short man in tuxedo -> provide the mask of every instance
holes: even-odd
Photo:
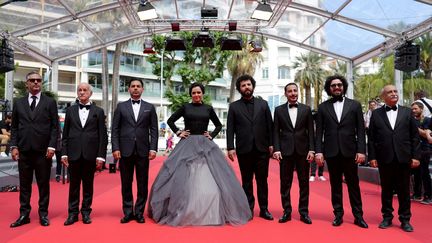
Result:
[[[227,120],[227,141],[228,157],[232,162],[237,154],[242,180],[242,186],[248,199],[249,205],[253,215],[255,200],[253,193],[253,180],[254,174],[256,180],[258,201],[260,212],[259,216],[267,220],[273,220],[273,217],[268,210],[268,186],[267,181],[269,165],[269,157],[273,151],[273,142],[272,138],[273,128],[273,124],[270,110],[266,101],[258,98],[254,98],[253,94],[256,82],[250,75],[243,75],[238,78],[236,82],[236,88],[240,93],[242,98],[230,104]],[[234,138],[235,136],[236,146],[234,146]]]
[[[149,160],[153,160],[156,156],[158,141],[158,122],[155,107],[151,104],[141,99],[142,92],[144,91],[142,80],[132,80],[129,85],[129,92],[132,99],[119,103],[113,117],[112,126],[112,146],[113,156],[115,160],[120,160],[119,164],[121,177],[123,211],[124,215],[120,222],[127,223],[133,219],[140,223],[145,223],[143,215],[148,193],[148,182]],[[137,192],[137,199],[134,206],[132,190],[133,174],[135,168],[136,170]]]
[[[368,133],[368,156],[370,165],[379,169],[381,185],[381,198],[383,219],[378,228],[386,229],[392,225],[393,213],[392,203],[394,189],[398,196],[399,208],[398,212],[402,230],[408,232],[412,232],[413,228],[410,222],[411,215],[410,204],[410,168],[414,168],[420,165],[419,135],[415,118],[412,116],[410,108],[397,105],[399,99],[397,88],[393,85],[387,85],[382,89],[381,98],[386,102],[384,106],[373,111],[370,122]]]
[[[35,174],[39,192],[39,219],[42,226],[49,226],[48,211],[50,191],[49,183],[52,161],[56,146],[58,125],[58,114],[56,100],[41,94],[42,86],[42,79],[38,72],[33,71],[26,75],[26,84],[29,94],[17,100],[13,107],[11,130],[11,139],[10,143],[11,149],[12,159],[18,161],[18,165],[20,186],[20,217],[9,227],[17,227],[31,222],[29,216],[31,210],[30,201],[32,189],[33,175],[33,171]]]
[[[78,221],[81,182],[82,182],[83,196],[81,210],[83,224],[89,224],[92,222],[90,216],[92,209],[94,175],[96,170],[101,168],[106,156],[107,136],[107,130],[105,124],[105,118],[104,111],[91,102],[92,88],[88,83],[82,83],[78,85],[77,92],[79,103],[78,105],[71,106],[67,109],[64,124],[62,140],[62,153],[61,160],[64,165],[68,167],[70,177],[68,211],[68,217],[63,225],[71,225]]]
[[[333,226],[340,226],[343,222],[343,217],[344,213],[342,195],[342,179],[344,175],[347,184],[352,212],[355,219],[353,223],[363,228],[369,228],[363,217],[362,203],[359,184],[358,169],[358,164],[365,162],[365,130],[361,104],[354,100],[345,97],[348,86],[347,80],[343,76],[335,75],[327,78],[324,85],[325,92],[332,98],[320,104],[318,108],[316,128],[316,133],[315,160],[319,166],[323,164],[326,159],[330,177],[331,191],[331,199],[335,217],[332,223]]]
[[[284,212],[283,216],[279,219],[279,223],[284,223],[291,220],[292,209],[290,192],[292,184],[294,168],[296,169],[300,192],[299,205],[300,220],[307,224],[313,223],[309,216],[308,206],[309,198],[309,175],[310,163],[314,158],[314,130],[312,113],[310,107],[297,102],[298,96],[298,86],[294,83],[290,83],[285,86],[285,92],[288,102],[276,107],[274,115],[274,132],[273,136],[274,142],[274,152],[273,157],[280,161],[280,188],[282,204]]]

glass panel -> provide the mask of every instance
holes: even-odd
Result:
[[[331,20],[324,26],[324,30],[325,34],[323,35],[324,39],[317,41],[317,37],[315,35],[316,43],[322,43],[331,52],[345,56],[354,57],[377,45],[385,40],[383,36],[375,33],[371,32],[355,27],[335,21]]]
[[[401,32],[431,17],[432,15],[432,5],[423,4],[412,0],[387,0],[371,1],[357,0],[352,2],[340,12],[341,15],[384,28],[396,31]]]
[[[333,12],[337,10],[346,0],[296,0],[292,1],[294,2],[310,6],[315,7],[320,9],[330,11],[328,12]]]
[[[117,2],[117,0],[63,0],[64,2],[78,13],[79,12],[90,9],[110,3],[115,2]]]
[[[108,42],[125,36],[134,34],[142,31],[143,30],[131,28],[130,24],[122,11],[119,7],[118,9],[111,10],[92,15],[83,19],[97,34],[100,37],[106,42]]]
[[[7,30],[11,32],[15,31],[32,26],[65,16],[65,15],[69,15],[63,6],[59,5],[57,1],[52,1],[47,0],[45,1],[37,1],[17,2],[11,3],[0,8],[0,30]]]

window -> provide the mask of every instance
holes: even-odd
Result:
[[[268,79],[269,77],[269,69],[270,68],[266,67],[262,69],[262,79]]]
[[[286,66],[281,66],[279,67],[278,68],[278,79],[289,79],[290,77],[290,68]]]
[[[278,56],[281,58],[289,58],[290,56],[290,48],[288,47],[278,47]]]
[[[312,35],[309,39],[309,43],[311,46],[315,46],[316,42],[316,40],[315,35]]]

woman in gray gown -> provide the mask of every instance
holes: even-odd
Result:
[[[202,100],[205,90],[203,84],[193,83],[189,89],[189,93],[192,98],[192,103],[185,104],[170,117],[167,122],[170,127],[181,139],[162,166],[150,192],[148,209],[150,217],[160,224],[165,224],[175,226],[202,225],[222,225],[226,223],[236,225],[244,224],[252,218],[246,196],[231,167],[228,163],[223,153],[212,140],[219,132],[222,126],[212,106],[203,104]],[[175,123],[180,117],[184,118],[185,130],[179,130]],[[206,130],[210,119],[215,126],[215,130],[211,133]]]

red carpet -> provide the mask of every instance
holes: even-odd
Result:
[[[52,224],[48,227],[43,227],[39,225],[37,213],[37,186],[33,187],[31,223],[14,229],[9,228],[9,224],[17,218],[19,213],[18,193],[0,193],[0,242],[72,242],[76,243],[93,242],[233,242],[261,243],[272,242],[360,242],[364,243],[377,242],[431,242],[432,236],[431,224],[432,218],[432,205],[423,205],[416,202],[412,203],[413,216],[411,221],[415,229],[414,233],[406,233],[400,230],[396,215],[393,227],[386,230],[376,228],[381,220],[380,211],[380,191],[379,186],[367,183],[361,183],[362,195],[366,220],[369,225],[369,229],[361,229],[353,224],[353,218],[349,205],[346,188],[344,194],[345,215],[343,224],[339,227],[332,227],[331,222],[333,217],[330,199],[330,189],[329,182],[316,181],[311,183],[310,204],[310,215],[313,221],[313,225],[307,225],[301,222],[297,211],[298,193],[298,184],[294,178],[292,193],[294,211],[292,221],[285,224],[278,224],[277,219],[282,214],[279,192],[279,167],[276,161],[272,161],[270,166],[269,181],[269,209],[276,219],[275,221],[267,221],[257,217],[244,226],[234,227],[229,225],[218,227],[192,227],[176,228],[158,225],[146,217],[146,224],[138,224],[134,222],[123,225],[118,222],[122,216],[121,205],[120,180],[119,173],[110,174],[106,171],[96,176],[95,183],[95,191],[92,216],[93,224],[85,225],[80,221],[71,226],[65,227],[63,223],[67,216],[67,204],[68,186],[53,181],[51,185],[51,198],[49,216]],[[160,157],[151,162],[150,173],[150,183],[154,180],[163,161],[164,157]],[[231,163],[238,175],[238,163]],[[393,203],[397,212],[397,200]],[[255,215],[259,214],[256,209]]]

